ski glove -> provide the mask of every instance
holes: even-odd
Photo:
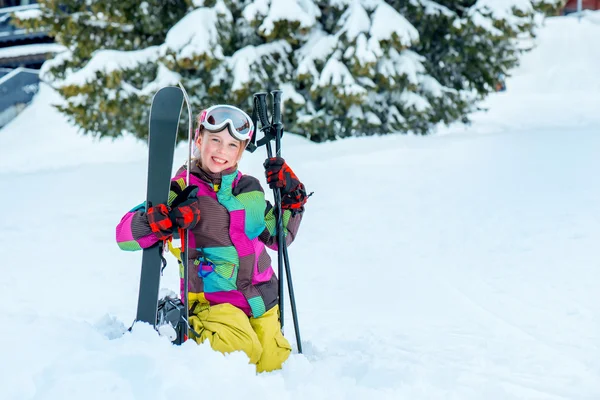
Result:
[[[295,174],[287,164],[283,158],[279,157],[273,157],[266,160],[264,163],[266,179],[268,184],[271,189],[280,188],[282,196],[291,192],[301,183]]]
[[[267,182],[272,189],[281,188],[281,193],[282,209],[289,209],[295,211],[303,211],[303,206],[309,197],[306,193],[304,186],[292,170],[287,164],[283,158],[279,157],[273,157],[266,160],[264,164]]]
[[[286,210],[286,209],[290,210],[295,214],[298,212],[304,212],[304,205],[312,193],[308,195],[307,194],[303,184],[299,183],[295,190],[291,192],[281,196],[281,205],[282,209]]]
[[[158,205],[150,207],[147,212],[148,221],[151,229],[159,240],[165,240],[172,236],[173,232],[173,224],[169,216],[169,207],[164,204],[158,204]]]
[[[200,220],[200,211],[197,199],[198,186],[190,185],[183,190],[173,201],[170,207],[164,204],[160,204],[150,207],[147,212],[148,220],[151,229],[160,240],[165,240],[172,236],[174,229],[178,228],[185,229],[193,229]]]
[[[173,201],[171,205],[170,217],[174,225],[181,229],[193,229],[200,220],[200,210],[197,195],[198,187],[194,185],[190,185],[185,188]]]

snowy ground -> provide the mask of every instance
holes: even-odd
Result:
[[[490,113],[477,115],[471,128],[452,127],[426,138],[399,136],[348,140],[318,145],[288,135],[284,139],[284,155],[315,196],[311,198],[299,237],[290,250],[304,351],[304,355],[294,354],[279,372],[257,375],[241,353],[225,356],[189,342],[177,348],[145,326],[136,326],[133,333],[119,336],[135,315],[141,253],[121,253],[114,242],[114,227],[124,212],[144,198],[146,148],[130,139],[98,143],[78,135],[49,106],[56,95],[44,88],[29,109],[0,133],[0,221],[0,400],[229,398],[294,399],[600,399],[600,253],[600,213],[599,158],[600,50],[584,40],[600,35],[600,25],[569,18],[555,18],[540,32],[538,49],[527,55],[508,83],[508,91],[489,99]],[[245,156],[242,167],[245,172],[260,175],[263,153]],[[165,287],[177,288],[177,271],[172,261],[165,277]],[[286,334],[295,342],[288,308]],[[184,160],[185,149],[180,148],[175,158]]]

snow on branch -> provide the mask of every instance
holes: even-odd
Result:
[[[405,76],[410,83],[416,85],[419,83],[419,74],[426,72],[422,62],[424,58],[413,51],[405,50],[399,53],[394,49],[391,49],[387,58],[380,60],[377,67],[379,73],[387,77],[393,78],[399,76]]]
[[[123,82],[123,86],[128,92],[133,93],[139,96],[151,96],[161,88],[167,86],[175,86],[181,79],[181,75],[173,71],[172,71],[163,64],[159,62],[158,67],[156,78],[151,82],[146,85],[140,90],[137,89],[132,86],[127,84],[129,87],[129,91],[125,86],[126,82]]]
[[[358,84],[356,82],[354,78],[348,69],[339,59],[339,52],[336,52],[327,62],[322,72],[318,82],[318,86],[323,88],[332,87],[340,88],[342,93],[345,95],[367,95],[367,90]]]
[[[359,0],[355,0],[349,8],[344,13],[341,17],[338,26],[341,26],[340,33],[346,33],[347,41],[353,41],[360,33],[368,33],[371,26],[371,21],[366,11],[361,5]]]
[[[407,91],[403,91],[399,96],[399,100],[405,108],[414,108],[418,112],[424,112],[430,109],[431,105],[428,100],[424,97],[416,93]]]
[[[469,9],[469,14],[475,24],[487,30],[498,37],[504,33],[493,26],[493,20],[504,20],[513,30],[518,30],[519,25],[523,24],[524,19],[514,14],[514,11],[517,10],[526,15],[534,14],[534,10],[530,0],[479,0]]]
[[[231,90],[235,91],[243,89],[245,85],[253,79],[251,69],[262,61],[271,58],[273,54],[279,54],[281,59],[286,59],[292,50],[290,44],[285,41],[282,40],[265,44],[258,46],[249,45],[235,52],[227,61],[228,68],[232,71],[234,79]],[[275,65],[275,60],[272,61]]]
[[[525,14],[531,13],[534,11],[530,0],[478,0],[471,8],[471,10],[476,11],[490,12],[494,19],[503,19],[507,20],[513,17],[513,10],[518,10]]]
[[[456,17],[455,13],[446,7],[435,2],[430,0],[410,0],[410,3],[414,6],[419,6],[423,7],[425,15],[443,15],[451,18]]]
[[[433,96],[431,97],[439,98],[443,97],[445,93],[454,93],[458,92],[455,89],[449,88],[440,84],[435,78],[430,75],[423,74],[419,76],[419,80],[420,86],[424,93]]]
[[[309,3],[301,0],[271,0],[269,5],[269,0],[257,0],[248,5],[243,12],[244,18],[250,22],[257,20],[264,16],[266,16],[258,29],[267,36],[271,34],[277,22],[283,21],[290,22],[298,22],[301,28],[309,28],[316,23],[316,18],[321,14],[314,4],[309,9]]]
[[[48,60],[43,63],[40,69],[40,76],[39,74],[41,80],[52,85],[55,83],[55,79],[51,71],[56,68],[58,68],[72,60],[73,54],[69,49],[56,55],[52,58]],[[65,75],[70,75],[73,71],[69,69],[65,69]]]
[[[247,5],[244,9],[242,13],[243,17],[249,22],[252,22],[265,16],[266,16],[269,11],[269,0],[254,0]]]
[[[220,19],[227,21],[232,21],[232,17],[229,11],[220,7],[216,8],[200,8],[193,11],[188,14],[169,30],[164,45],[164,51],[173,51],[181,58],[191,58],[201,55],[206,55],[212,58],[223,59],[224,57],[222,48],[219,43],[219,34],[217,25]]]
[[[107,27],[116,28],[124,32],[131,32],[134,28],[134,24],[125,24],[114,22],[109,21],[105,19],[103,14],[101,13],[94,14],[94,13],[87,11],[85,12],[78,12],[70,14],[70,17],[75,23],[84,25],[103,29]]]
[[[382,1],[377,7],[372,16],[372,22],[370,32],[370,36],[380,41],[391,40],[395,33],[399,40],[401,45],[408,47],[419,40],[419,34],[415,27],[392,7]]]
[[[368,40],[365,34],[361,33],[358,37],[356,41],[356,48],[348,47],[347,53],[353,51],[358,61],[361,65],[365,65],[369,63],[376,63],[378,58],[382,55],[382,51],[379,44],[376,40]]]
[[[299,76],[309,74],[314,77],[318,77],[319,73],[315,65],[315,61],[325,61],[333,52],[337,46],[339,40],[337,35],[329,35],[319,30],[313,32],[305,45],[295,52],[298,62],[297,75]]]
[[[282,104],[286,104],[286,101],[290,101],[295,104],[302,105],[306,103],[306,99],[300,94],[296,91],[294,85],[289,83],[285,83],[278,86],[282,91]]]
[[[142,50],[130,51],[106,50],[100,50],[96,52],[84,68],[67,75],[66,79],[60,82],[56,82],[57,87],[64,87],[73,85],[78,86],[83,86],[96,80],[96,73],[99,72],[106,74],[119,70],[132,70],[138,68],[139,65],[157,62],[160,54],[160,46],[152,46]]]
[[[22,21],[33,19],[37,19],[41,18],[43,14],[42,11],[38,8],[34,8],[36,9],[30,9],[19,11],[14,12],[16,18]]]

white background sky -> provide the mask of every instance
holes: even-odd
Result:
[[[590,399],[600,399],[600,260],[600,188],[597,183],[599,160],[600,49],[589,38],[600,36],[597,13],[582,21],[564,17],[549,19],[537,38],[538,48],[527,55],[507,83],[508,91],[494,95],[485,103],[491,111],[476,115],[471,127],[452,126],[430,137],[392,136],[354,139],[317,145],[286,134],[283,154],[313,195],[297,240],[289,249],[305,354],[293,354],[280,372],[256,375],[244,354],[220,355],[204,345],[173,346],[144,325],[123,336],[119,335],[135,317],[141,253],[121,253],[114,241],[114,227],[124,213],[145,198],[146,146],[130,138],[100,142],[78,135],[50,105],[59,99],[45,86],[29,108],[0,132],[0,306],[0,394],[2,400],[97,399],[164,399],[206,397],[226,399]],[[244,156],[242,171],[262,177],[263,150]],[[172,259],[162,286],[177,290],[177,270]],[[285,333],[294,344],[289,306]],[[185,147],[179,147],[175,159],[184,161]]]

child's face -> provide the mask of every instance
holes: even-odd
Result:
[[[199,135],[196,141],[196,145],[200,153],[200,157],[203,167],[214,173],[219,173],[228,168],[230,168],[238,163],[242,154],[241,148],[242,142],[232,137],[226,128],[221,131],[216,133],[205,131]]]

